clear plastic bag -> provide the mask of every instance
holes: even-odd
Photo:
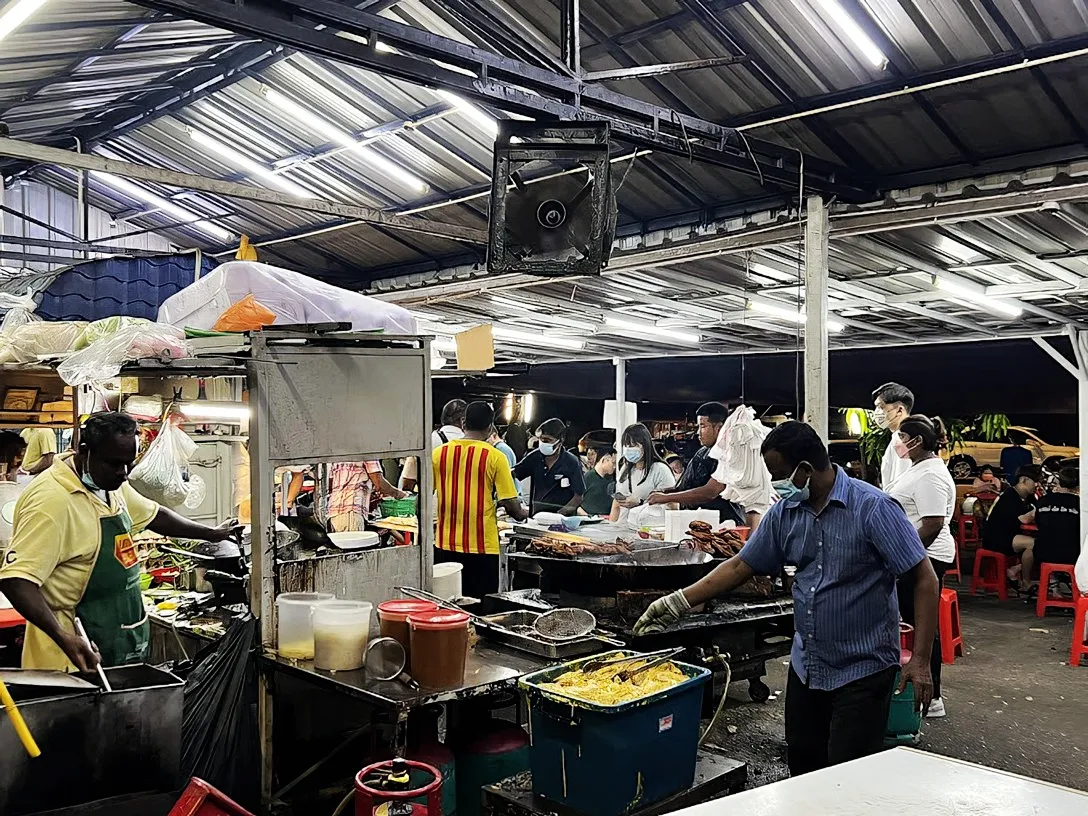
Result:
[[[190,356],[188,347],[182,331],[172,326],[144,321],[138,325],[131,325],[96,341],[72,355],[58,366],[58,374],[69,385],[78,386],[101,382],[117,376],[124,362],[145,358],[177,359]]]
[[[33,297],[32,289],[28,288],[26,295],[15,295],[8,293],[0,292],[0,311],[4,312],[4,316],[0,323],[0,335],[5,335],[17,327],[40,319],[34,313],[37,305]]]
[[[98,341],[112,336],[126,329],[134,327],[145,327],[153,325],[151,321],[143,318],[124,316],[115,316],[99,319],[88,324],[75,343],[74,349],[78,351],[86,348]]]
[[[189,459],[196,449],[196,444],[175,424],[168,419],[162,425],[159,433],[149,446],[146,452],[129,475],[129,481],[140,494],[166,507],[175,508],[185,504],[193,487],[187,477]]]
[[[60,355],[72,350],[76,341],[87,324],[82,322],[42,321],[36,319],[0,332],[0,363],[29,363],[38,362],[39,358]]]

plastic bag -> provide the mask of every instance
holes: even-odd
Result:
[[[168,419],[162,425],[159,433],[149,446],[147,451],[130,473],[129,481],[140,494],[166,507],[174,508],[183,505],[188,498],[191,488],[187,477],[189,459],[196,449],[196,444],[175,424]]]
[[[267,325],[272,325],[276,320],[277,315],[261,303],[250,293],[225,310],[221,315],[213,327],[215,331],[234,331],[239,332],[259,330]]]
[[[117,376],[124,362],[144,358],[159,358],[176,359],[191,356],[182,331],[168,325],[143,321],[137,325],[131,325],[95,341],[89,346],[73,354],[58,366],[58,374],[68,385],[79,386],[105,381]]]
[[[40,357],[54,356],[70,352],[87,324],[83,322],[58,322],[34,320],[0,332],[0,363],[28,363],[37,362]]]
[[[112,336],[125,329],[133,327],[145,327],[153,325],[151,321],[141,318],[122,316],[115,316],[94,321],[88,324],[74,345],[76,351],[81,350],[102,339]]]
[[[28,288],[26,295],[15,295],[8,293],[0,292],[0,310],[5,313],[3,318],[0,322],[0,335],[4,335],[18,327],[40,319],[33,314],[37,304],[33,297],[32,289]]]

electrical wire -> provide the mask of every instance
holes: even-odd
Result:
[[[727,660],[723,656],[718,655],[725,669],[726,675],[724,689],[714,714],[711,720],[699,738],[698,746],[702,746],[717,722],[724,708],[725,702],[728,696],[728,691],[731,680],[731,667]]]

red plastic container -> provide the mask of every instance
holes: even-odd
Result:
[[[425,772],[432,777],[431,781],[422,787],[403,791],[384,791],[369,787],[363,780],[373,772],[392,770],[393,761],[379,762],[363,768],[355,777],[355,816],[374,816],[380,807],[382,812],[377,816],[385,816],[397,805],[410,806],[412,816],[442,816],[441,795],[443,779],[440,772],[432,766],[425,763],[409,760],[403,760],[410,770]],[[411,803],[410,800],[426,796],[426,805]]]
[[[251,812],[241,807],[227,796],[199,778],[192,777],[181,797],[170,811],[168,816],[255,816]]]

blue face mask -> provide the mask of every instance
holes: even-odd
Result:
[[[799,465],[788,478],[774,481],[772,483],[772,487],[783,501],[801,502],[807,501],[810,497],[809,481],[811,477],[807,478],[803,487],[798,487],[793,480],[799,467]]]
[[[550,456],[554,454],[558,448],[558,442],[545,442],[541,441],[538,445],[538,450],[545,456]]]
[[[623,455],[626,461],[633,464],[638,462],[642,459],[643,453],[641,448],[636,446],[623,447]]]
[[[95,482],[91,476],[87,467],[86,461],[84,464],[84,471],[81,477],[82,483],[92,491],[103,491]]]

